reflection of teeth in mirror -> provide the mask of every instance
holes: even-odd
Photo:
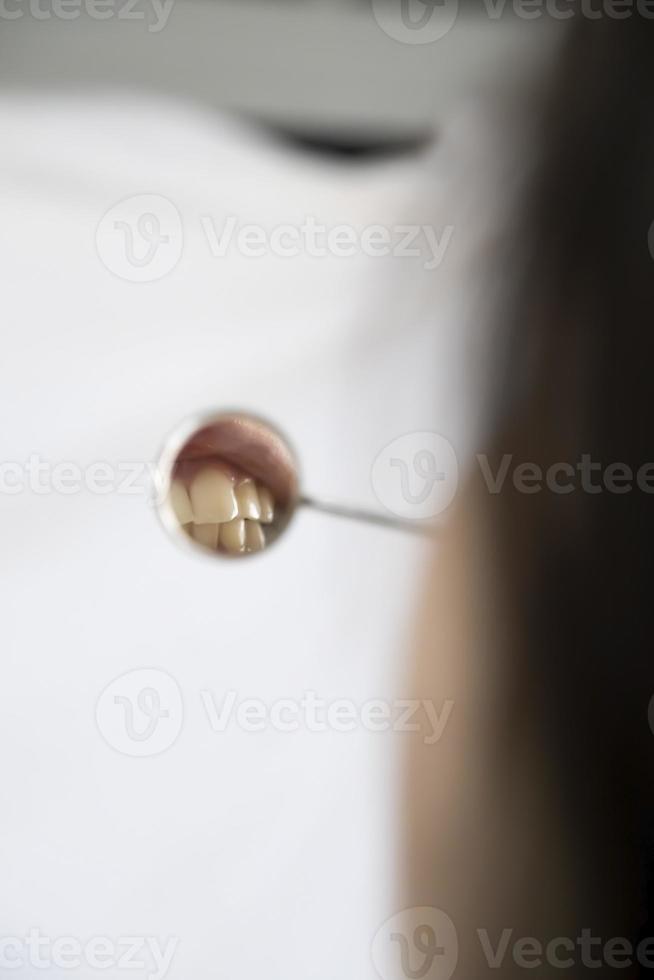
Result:
[[[193,522],[193,513],[191,503],[188,492],[185,485],[181,481],[176,479],[172,483],[170,493],[170,504],[177,520],[182,526]]]
[[[262,524],[272,524],[274,517],[274,499],[267,487],[261,486],[259,488],[260,520]]]
[[[218,546],[220,526],[219,524],[193,524],[191,527],[191,535],[196,542],[209,549],[216,550]]]
[[[262,550],[265,546],[265,534],[259,522],[247,520],[245,523],[245,543],[246,551],[251,552],[256,552]]]
[[[208,467],[199,471],[191,482],[189,493],[193,514],[194,524],[220,524],[228,522],[237,516],[238,511],[233,482],[227,474],[217,467]]]
[[[250,479],[246,479],[236,487],[235,493],[238,509],[238,514],[240,518],[246,518],[252,520],[259,520],[261,517],[261,509],[259,496],[255,482]]]
[[[189,490],[181,479],[177,478],[172,482],[169,502],[177,520],[192,540],[209,550],[238,555],[262,551],[266,545],[266,534],[261,524],[270,525],[274,522],[275,510],[274,499],[269,489],[250,478],[237,478],[215,466],[203,469],[192,479]]]
[[[219,544],[228,552],[236,554],[245,552],[246,531],[245,533],[245,520],[240,517],[220,526]]]

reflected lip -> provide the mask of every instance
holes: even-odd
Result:
[[[275,498],[282,506],[287,506],[297,498],[298,492],[297,466],[284,440],[266,424],[256,419],[233,413],[217,418],[196,432],[183,446],[177,457],[174,475],[200,461],[219,461],[234,469],[236,476],[251,477],[269,487]]]

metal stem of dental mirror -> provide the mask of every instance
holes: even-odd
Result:
[[[434,524],[416,523],[374,511],[369,511],[360,507],[329,501],[318,500],[312,497],[301,496],[298,501],[298,507],[307,507],[330,516],[374,525],[423,537],[436,537],[441,529]]]
[[[197,551],[229,559],[265,551],[282,536],[299,508],[304,507],[334,517],[400,531],[422,537],[434,537],[439,527],[425,520],[415,521],[348,503],[323,500],[302,493],[297,458],[284,435],[266,420],[248,412],[222,411],[197,417],[184,424],[167,441],[159,461],[159,472],[163,478],[163,491],[159,504],[159,514],[166,529],[180,541]]]

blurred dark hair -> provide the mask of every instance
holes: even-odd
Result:
[[[577,462],[587,453],[605,470],[612,462],[625,463],[633,472],[654,459],[652,431],[654,266],[647,235],[654,219],[654,23],[635,14],[626,20],[579,21],[567,42],[542,129],[541,163],[529,205],[521,215],[520,273],[508,323],[508,361],[503,379],[497,454],[540,463]],[[561,798],[565,800],[581,867],[579,905],[589,927],[598,906],[610,907],[612,935],[654,935],[652,864],[654,832],[654,736],[648,724],[648,703],[654,692],[653,664],[654,496],[634,484],[628,493],[589,493],[579,488],[565,495],[544,490],[533,496],[506,491],[494,503],[510,597],[517,615],[527,695],[533,699]]]

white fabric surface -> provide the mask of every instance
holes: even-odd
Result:
[[[46,936],[154,936],[180,939],[168,978],[359,980],[374,976],[369,947],[378,926],[395,911],[398,773],[402,736],[358,730],[350,733],[211,732],[200,691],[264,699],[300,698],[307,689],[328,700],[400,697],[426,547],[410,537],[304,512],[278,547],[256,561],[224,565],[186,555],[169,541],[142,495],[0,495],[4,600],[0,716],[3,774],[0,792],[0,936],[21,936],[36,926]],[[0,105],[2,131],[0,261],[3,279],[2,459],[23,461],[34,452],[53,462],[153,460],[170,429],[198,409],[243,406],[269,417],[288,433],[302,461],[305,487],[311,493],[377,506],[369,481],[372,462],[385,443],[408,431],[434,429],[449,437],[463,462],[474,441],[481,411],[478,381],[485,324],[472,316],[485,231],[483,130],[465,115],[444,131],[441,143],[421,159],[338,165],[267,143],[254,130],[191,106],[109,93],[100,99],[3,96]],[[269,226],[313,215],[329,224],[453,223],[454,237],[441,268],[427,273],[418,259],[211,257],[198,218],[204,213],[220,224],[230,213]],[[154,758],[128,758],[106,745],[94,721],[97,699],[110,680],[138,667],[157,667],[174,676],[184,695],[184,725],[175,745]],[[162,194],[175,203],[184,221],[184,250],[178,266],[158,283],[130,283],[110,274],[97,257],[94,232],[102,215],[119,200],[140,193]],[[125,976],[114,968],[74,975]],[[43,976],[26,964],[13,977]]]

